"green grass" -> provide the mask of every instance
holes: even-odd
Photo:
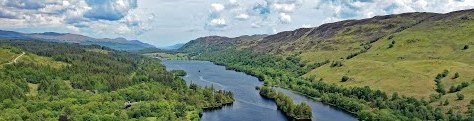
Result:
[[[474,79],[474,49],[461,50],[464,45],[474,46],[474,20],[461,20],[455,17],[447,17],[441,20],[425,22],[401,32],[393,34],[393,39],[386,37],[372,44],[374,46],[366,53],[364,53],[352,59],[343,61],[344,66],[337,68],[332,68],[327,65],[310,72],[304,76],[315,76],[319,78],[323,78],[325,82],[346,86],[369,86],[375,89],[379,89],[390,94],[396,92],[403,95],[429,99],[429,95],[435,94],[435,85],[434,78],[445,69],[450,71],[450,74],[441,81],[447,91],[452,86]],[[450,100],[449,108],[459,108],[465,110],[470,100],[474,99],[474,84],[459,92],[465,95],[465,99],[457,102],[455,93],[446,95],[441,98],[441,102],[446,99]],[[307,52],[300,55],[303,60],[312,61],[316,62],[325,59],[338,59],[339,56],[344,56],[344,51],[338,51],[334,53],[317,51],[315,52]],[[345,82],[340,82],[342,76],[348,76],[354,80]],[[456,79],[452,79],[455,72],[459,72],[461,76]],[[389,44],[393,41],[395,41],[394,47],[388,48]],[[435,101],[434,105],[440,103]]]
[[[39,84],[36,84],[28,83],[29,91],[29,93],[25,95],[28,96],[37,96],[38,94],[38,90]]]
[[[21,51],[20,53],[15,53],[12,49],[4,48],[0,48],[0,65],[3,64],[9,63],[12,60],[16,57],[20,55],[21,55]]]

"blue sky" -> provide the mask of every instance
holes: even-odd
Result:
[[[124,37],[128,39],[137,39],[158,46],[167,46],[188,41],[200,37],[214,35],[234,37],[243,35],[262,34],[272,34],[304,27],[315,27],[325,23],[351,19],[369,18],[374,16],[410,12],[431,12],[444,13],[458,10],[474,8],[474,0],[63,0],[0,0],[0,29],[27,32],[45,32],[49,31],[65,33],[75,33],[100,38],[111,38]]]

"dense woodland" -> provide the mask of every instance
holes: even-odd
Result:
[[[0,48],[5,49],[17,54],[25,52],[27,57],[32,58],[38,57],[51,59],[21,59],[16,63],[0,65],[0,112],[0,120],[56,120],[60,119],[79,120],[104,120],[117,121],[126,119],[133,120],[155,119],[160,120],[199,120],[199,114],[203,109],[219,107],[234,101],[232,93],[225,91],[216,91],[211,87],[200,87],[196,85],[187,86],[184,80],[178,77],[184,74],[180,72],[173,74],[166,71],[164,66],[158,60],[146,58],[136,54],[114,50],[99,46],[85,46],[74,44],[67,44],[36,41],[12,40],[0,40]]]
[[[270,87],[264,86],[260,87],[258,87],[259,93],[261,96],[275,100],[277,104],[278,109],[282,110],[288,117],[298,120],[308,120],[312,119],[312,111],[310,106],[304,102],[302,102],[298,104],[294,104],[292,99],[284,94],[280,92],[276,91]]]
[[[374,90],[367,87],[344,87],[325,83],[321,81],[314,81],[314,78],[303,78],[302,75],[313,69],[325,64],[329,64],[328,61],[306,65],[293,55],[286,58],[259,53],[234,49],[226,49],[228,50],[200,53],[201,54],[192,53],[197,59],[213,61],[217,64],[224,65],[230,69],[244,72],[255,76],[261,79],[267,85],[278,86],[296,91],[317,99],[325,103],[333,105],[352,113],[356,115],[362,120],[381,120],[385,121],[394,120],[449,120],[453,121],[462,120],[474,120],[474,101],[472,101],[468,112],[452,111],[445,113],[447,109],[431,105],[430,101],[399,95],[395,93],[389,95],[379,90]],[[462,95],[457,97],[461,99]],[[446,99],[445,103],[449,103]]]

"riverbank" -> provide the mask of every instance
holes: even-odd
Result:
[[[263,121],[288,121],[293,119],[287,117],[286,114],[281,111],[274,100],[268,99],[261,96],[255,87],[264,85],[262,81],[255,77],[244,73],[228,70],[224,66],[220,66],[208,61],[188,61],[178,60],[174,61],[168,60],[164,60],[163,63],[167,68],[167,70],[185,70],[188,74],[182,78],[189,83],[193,83],[202,86],[212,86],[218,90],[225,90],[233,92],[235,101],[232,105],[225,106],[216,110],[203,111],[201,114],[201,120],[206,121],[220,121],[224,120],[229,121],[256,120]],[[303,100],[312,108],[312,120],[323,121],[341,120],[346,121],[356,121],[357,119],[344,111],[328,105],[312,100]],[[303,95],[299,95],[290,91],[289,92],[288,96],[295,100],[295,102],[300,102]]]

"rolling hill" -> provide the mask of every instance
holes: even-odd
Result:
[[[103,38],[99,39],[77,34],[63,33],[48,32],[42,33],[23,33],[11,31],[6,31],[0,30],[0,39],[9,39],[32,40],[41,40],[54,42],[77,43],[85,45],[90,45],[94,44],[109,47],[113,49],[131,51],[135,51],[144,49],[149,48],[155,48],[154,46],[146,43],[141,42],[137,40],[128,40],[124,38],[117,38],[113,39],[109,38]]]
[[[252,59],[260,56],[240,57],[240,61],[245,60],[246,62],[229,63],[226,59],[213,56],[220,53],[229,57],[234,57],[228,54],[250,51],[255,54],[275,56],[272,62],[283,59],[282,63],[290,63],[283,60],[294,61],[300,64],[300,70],[304,70],[311,65],[319,65],[315,68],[311,68],[299,77],[308,78],[310,82],[320,81],[329,84],[350,88],[367,86],[375,90],[380,90],[390,95],[395,93],[419,99],[430,100],[431,105],[446,110],[458,110],[462,112],[466,112],[474,95],[474,86],[469,86],[474,80],[474,52],[473,48],[474,42],[474,10],[463,10],[444,14],[434,13],[409,13],[381,16],[358,20],[348,20],[324,24],[318,27],[293,30],[244,41],[238,38],[215,37],[205,37],[193,40],[182,47],[180,51],[190,53],[194,55],[205,55],[204,59],[233,67],[237,65],[244,66],[253,64]],[[271,74],[271,70],[265,69],[270,71],[261,73],[249,71],[258,76]],[[265,77],[263,80],[271,84],[275,78],[269,81]],[[458,88],[463,83],[467,83],[467,87]],[[452,102],[447,105],[438,105],[448,101]],[[462,95],[466,98],[461,101],[458,95]],[[447,72],[445,76],[438,76],[445,71]],[[285,84],[277,84],[277,86],[288,86]]]
[[[234,101],[232,93],[225,91],[216,91],[211,88],[205,88],[198,86],[188,86],[185,81],[171,72],[166,71],[164,66],[160,64],[159,60],[147,58],[133,53],[115,50],[94,45],[84,45],[38,41],[13,40],[0,40],[0,121],[23,120],[116,120],[169,120],[173,121],[192,120],[199,120],[199,115],[204,109],[221,107]]]

